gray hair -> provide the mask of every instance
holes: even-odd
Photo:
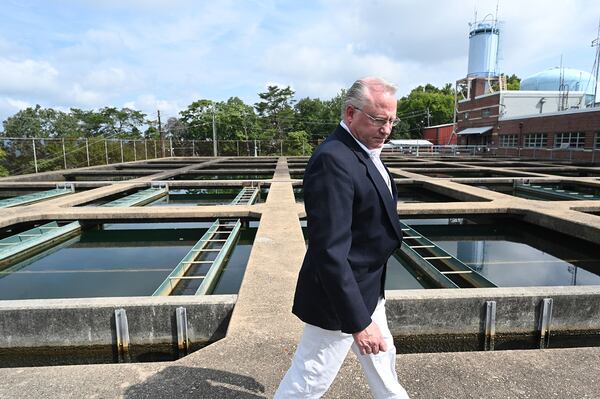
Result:
[[[397,89],[394,85],[381,78],[375,77],[367,77],[355,81],[346,93],[342,106],[341,113],[341,118],[344,119],[346,108],[350,105],[354,107],[363,108],[368,99],[368,94],[369,90],[374,89],[380,90],[387,93],[395,94]]]

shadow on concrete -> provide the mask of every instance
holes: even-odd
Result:
[[[188,398],[238,398],[243,399],[266,398],[264,386],[251,377],[219,370],[211,369],[173,366],[168,367],[141,383],[128,388],[124,394],[124,398],[154,398],[158,399],[173,398],[183,399]]]

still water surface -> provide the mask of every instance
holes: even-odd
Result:
[[[106,224],[84,230],[82,234],[51,249],[4,269],[0,273],[0,299],[68,298],[86,297],[146,296],[152,294],[155,290],[210,226],[209,222],[192,223],[140,223]],[[237,293],[243,276],[256,230],[256,224],[242,229],[239,240],[230,255],[214,293],[219,294]]]

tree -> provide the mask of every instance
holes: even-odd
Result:
[[[298,131],[303,131],[307,133],[310,138],[319,138],[326,137],[329,133],[339,122],[339,111],[337,116],[332,116],[331,103],[328,101],[324,101],[317,98],[313,99],[307,97],[298,101],[294,106],[296,122],[294,128]]]
[[[34,108],[30,107],[20,111],[3,121],[4,136],[9,137],[24,137],[49,138],[54,137],[77,136],[80,132],[78,126],[77,120],[73,115],[50,108],[44,108],[37,104]]]
[[[213,108],[214,104],[213,101],[204,99],[192,102],[187,108],[187,109],[180,112],[181,117],[180,122],[186,126],[186,130],[182,130],[175,136],[184,139],[206,140],[212,139],[212,128]]]
[[[181,119],[174,117],[169,117],[166,122],[162,127],[164,137],[171,137],[179,139],[187,138],[188,133],[187,131],[189,127],[187,123],[186,123]],[[160,139],[158,131],[156,131],[157,139]]]
[[[266,92],[257,94],[263,100],[255,104],[255,108],[258,114],[262,119],[264,126],[265,138],[274,138],[283,139],[294,123],[294,112],[292,105],[294,102],[293,97],[295,93],[289,86],[282,88],[275,85],[269,85]]]
[[[217,118],[219,133],[219,139],[224,140],[250,140],[256,138],[260,131],[258,124],[258,119],[252,106],[245,104],[239,97],[231,97],[225,102],[221,102],[217,104]]]
[[[441,124],[453,122],[454,94],[451,84],[447,84],[441,89],[429,84],[423,86],[419,86],[412,90],[409,95],[401,98],[398,102],[398,109],[397,114],[401,121],[398,127],[395,128],[392,137],[395,138],[416,138],[420,137],[421,131],[424,126]]]
[[[114,107],[104,107],[99,112],[103,118],[103,123],[101,129],[101,134],[108,136],[119,138],[130,138],[134,139],[143,137],[142,136],[140,128],[148,123],[145,118],[147,116],[143,112],[126,108],[121,108],[120,110]]]
[[[303,131],[294,131],[289,133],[286,142],[286,155],[310,155],[312,152],[312,148],[309,142],[309,136],[307,132]]]
[[[514,74],[513,74],[507,78],[507,89],[510,90],[520,90],[520,83],[521,79]]]
[[[79,129],[83,136],[88,137],[102,136],[116,138],[126,138],[135,139],[143,137],[141,128],[150,123],[143,112],[126,108],[104,107],[98,111],[90,110],[83,110],[75,108],[71,108],[71,113],[77,121]]]
[[[103,133],[103,126],[105,122],[104,116],[100,113],[93,110],[83,110],[76,108],[71,108],[71,113],[78,122],[79,129],[84,137],[92,137],[101,136]]]
[[[1,165],[0,166],[0,177],[4,177],[9,175],[9,171],[8,170],[5,166]],[[1,147],[0,149],[0,163],[5,164],[6,158],[6,153]]]

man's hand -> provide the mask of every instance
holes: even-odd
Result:
[[[378,326],[373,320],[370,325],[362,331],[352,334],[355,342],[357,345],[362,355],[369,354],[377,354],[381,351],[384,352],[387,350],[387,346],[383,337],[382,336]]]

